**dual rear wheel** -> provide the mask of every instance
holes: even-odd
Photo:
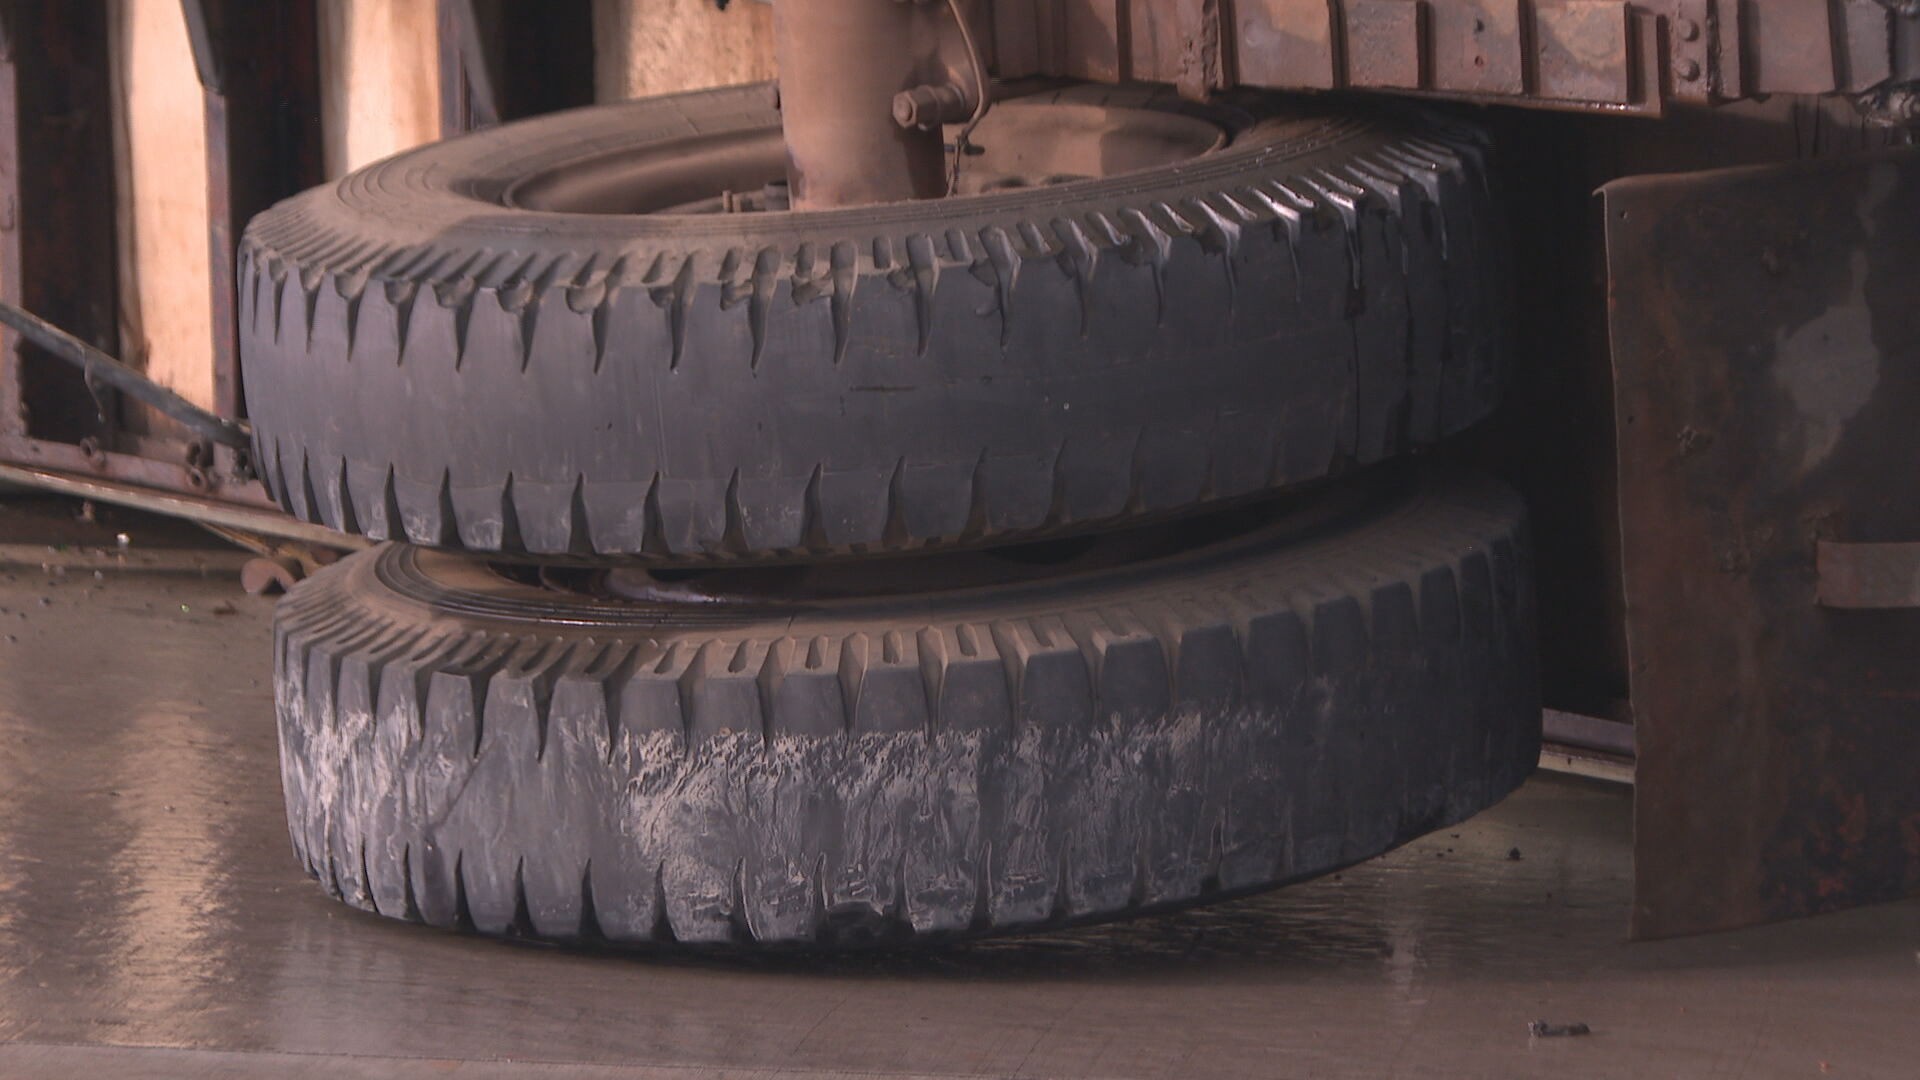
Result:
[[[780,212],[778,116],[752,87],[562,113],[424,147],[277,206],[252,224],[243,246],[242,337],[248,403],[269,488],[296,515],[394,542],[346,560],[295,589],[277,614],[276,683],[289,826],[306,869],[349,903],[390,916],[556,939],[839,944],[955,936],[1105,918],[1269,887],[1363,859],[1495,802],[1531,770],[1539,740],[1530,564],[1519,500],[1495,481],[1443,466],[1394,463],[1488,413],[1506,360],[1505,262],[1482,140],[1456,122],[1413,114],[1339,112],[1263,96],[1201,108],[1151,90],[1070,87],[995,105],[953,198],[848,210]]]

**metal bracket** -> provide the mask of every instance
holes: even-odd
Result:
[[[1634,935],[1661,937],[1803,915],[1920,893],[1920,794],[1912,762],[1919,760],[1920,544],[1822,543],[1824,536],[1920,537],[1920,504],[1900,482],[1906,464],[1920,459],[1920,308],[1909,301],[1920,292],[1920,150],[1906,149],[1763,166],[1624,179],[1604,186],[1610,341],[1614,364],[1622,571],[1637,755]]]

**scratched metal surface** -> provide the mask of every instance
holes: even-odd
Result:
[[[0,1076],[686,1077],[703,1075],[1145,1077],[1285,1075],[1821,1076],[1907,1076],[1920,1045],[1920,904],[1910,902],[1681,942],[1625,944],[1631,842],[1624,790],[1544,777],[1486,816],[1334,878],[1210,910],[1103,929],[918,956],[862,956],[837,960],[598,956],[490,943],[360,915],[322,896],[290,856],[275,774],[267,641],[268,608],[220,576],[52,573],[27,560],[0,571]],[[1590,1024],[1590,1037],[1529,1039],[1532,1019]],[[19,514],[0,503],[0,540],[20,540]]]

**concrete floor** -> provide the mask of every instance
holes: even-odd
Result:
[[[268,678],[270,602],[238,592],[231,553],[196,554],[197,534],[130,517],[77,525],[71,503],[0,503],[0,1076],[631,1078],[1014,1075],[1031,1077],[1348,1076],[1653,1076],[1912,1077],[1920,1074],[1920,902],[1891,905],[1794,924],[1675,942],[1626,944],[1630,823],[1626,790],[1546,775],[1477,820],[1330,879],[1218,908],[1095,930],[922,954],[825,959],[583,954],[472,939],[360,915],[326,898],[294,865],[282,820]],[[125,529],[133,557],[175,572],[124,571],[88,552]],[[1591,1025],[1586,1037],[1530,1038],[1534,1019]]]

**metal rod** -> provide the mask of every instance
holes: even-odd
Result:
[[[280,510],[217,499],[154,489],[108,477],[30,466],[22,466],[0,461],[0,484],[14,484],[185,519],[204,526],[215,525],[316,545],[356,550],[371,544],[362,538],[337,532],[299,520]]]
[[[861,205],[938,197],[946,193],[946,164],[940,130],[901,126],[894,120],[893,100],[900,91],[952,81],[939,46],[949,18],[944,7],[893,0],[799,0],[774,4],[774,33],[783,127],[788,151],[790,189],[795,209]]]
[[[197,405],[82,340],[15,305],[0,300],[0,323],[10,327],[55,357],[81,368],[87,381],[106,384],[151,407],[199,435],[223,445],[244,449],[251,446],[250,432],[244,423],[224,418]]]

